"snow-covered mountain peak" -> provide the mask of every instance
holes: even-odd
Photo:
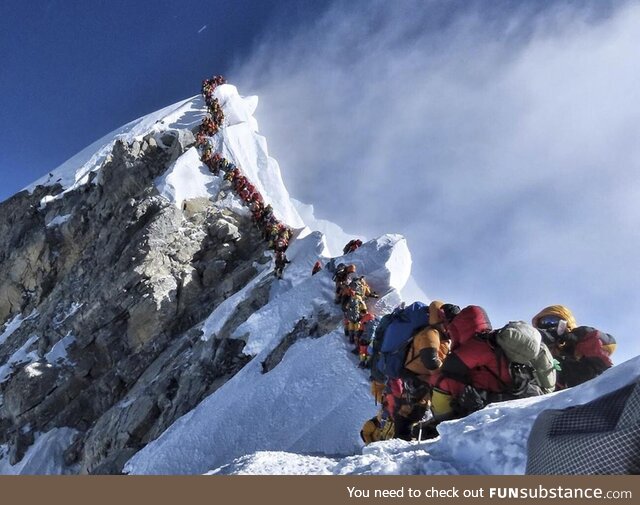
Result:
[[[202,120],[205,115],[206,111],[202,97],[198,95],[181,101],[135,120],[107,134],[72,157],[46,175],[35,181],[24,189],[31,192],[38,186],[52,186],[60,185],[63,191],[68,191],[87,183],[89,174],[100,169],[111,152],[116,141],[120,140],[126,143],[131,143],[148,134],[155,135],[174,130],[195,128]]]
[[[272,205],[276,217],[293,228],[304,228],[305,224],[292,201],[284,184],[277,161],[269,156],[266,139],[258,133],[258,125],[253,115],[258,104],[258,98],[254,96],[248,97],[241,97],[234,85],[224,84],[216,87],[214,94],[224,111],[224,122],[222,128],[210,140],[213,150],[240,168],[263,197],[266,204]],[[216,198],[220,189],[219,178],[212,178],[207,169],[200,161],[197,151],[193,148],[182,155],[156,183],[160,194],[178,207],[182,206],[184,201],[195,198]]]
[[[382,315],[399,305],[403,288],[419,293],[411,278],[411,252],[401,235],[381,235],[344,256],[341,249],[351,237],[333,223],[315,219],[312,206],[292,200],[253,115],[258,104],[257,97],[241,97],[234,85],[218,84],[213,93],[224,113],[224,120],[206,140],[214,152],[236,166],[272,208],[277,221],[269,229],[250,211],[247,199],[205,158],[200,127],[211,103],[197,96],[138,119],[107,135],[16,196],[0,204],[0,284],[0,473],[367,473],[521,473],[524,468],[526,438],[535,415],[543,408],[582,403],[640,377],[638,358],[611,370],[592,383],[555,395],[491,406],[462,420],[442,424],[442,439],[420,444],[393,441],[362,447],[360,427],[379,410],[369,391],[368,371],[361,369],[344,334],[342,311],[334,302],[333,272],[339,263],[352,264],[380,297],[366,300],[369,311]],[[275,224],[296,229],[286,251],[289,260],[280,279],[273,274]],[[314,275],[310,273],[317,260],[324,268]]]
[[[336,254],[351,237],[334,224],[315,220],[312,208],[291,199],[253,115],[258,104],[257,97],[241,97],[234,85],[220,84],[213,92],[225,118],[206,141],[215,152],[237,167],[273,209],[276,220],[294,229],[283,279],[274,279],[270,240],[259,226],[233,184],[202,161],[202,146],[196,139],[211,104],[197,96],[135,120],[101,139],[0,206],[2,232],[7,238],[0,253],[7,260],[0,265],[0,369],[0,422],[13,428],[0,436],[0,472],[5,473],[110,473],[120,471],[127,460],[184,415],[195,419],[209,408],[201,400],[229,402],[214,423],[227,424],[231,412],[246,409],[236,401],[235,387],[245,388],[246,408],[267,418],[277,397],[293,408],[301,395],[310,399],[302,408],[311,424],[294,419],[297,442],[284,443],[294,432],[283,418],[281,431],[266,430],[251,448],[242,447],[246,424],[237,422],[237,438],[229,437],[234,449],[220,452],[216,459],[193,463],[202,472],[255,449],[293,448],[302,452],[352,453],[359,447],[358,429],[363,411],[368,417],[374,408],[368,395],[366,373],[356,368],[342,336],[340,308],[335,305],[331,265],[352,262],[382,297],[369,302],[371,310],[385,312],[397,305],[410,272],[410,254],[404,238],[389,234],[367,242],[358,250],[343,257]],[[340,392],[324,385],[339,374],[344,380]],[[328,444],[320,435],[328,429],[343,434]],[[326,267],[313,277],[310,270],[318,259]],[[335,394],[349,399],[339,401],[349,414],[336,409]],[[303,371],[314,371],[310,381],[301,381]],[[300,352],[307,353],[306,363],[296,363]]]
[[[241,123],[248,123],[250,127],[253,131],[258,132],[258,125],[257,121],[253,116],[258,105],[259,100],[257,96],[242,97],[235,86],[230,84],[223,84],[216,87],[213,95],[218,100],[225,113],[225,122],[227,126],[232,126]]]

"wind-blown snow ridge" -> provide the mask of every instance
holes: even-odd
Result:
[[[264,198],[266,204],[271,204],[277,218],[294,228],[304,227],[304,223],[291,201],[290,196],[283,182],[280,170],[277,161],[269,156],[266,139],[257,133],[257,123],[252,115],[257,105],[257,97],[243,98],[239,95],[235,86],[224,84],[215,89],[214,95],[219,101],[225,112],[225,126],[211,138],[213,150],[240,167],[242,171]]]
[[[258,103],[258,97],[243,97],[239,95],[236,87],[229,84],[221,84],[214,90],[214,96],[219,102],[224,111],[224,123],[217,133],[210,138],[213,150],[240,168],[244,174],[264,198],[266,204],[271,204],[277,218],[293,228],[301,228],[305,225],[290,197],[282,179],[281,173],[277,162],[269,156],[266,139],[258,133],[258,124],[253,115]],[[159,193],[179,208],[185,200],[201,197],[216,197],[220,188],[219,183],[214,182],[222,179],[210,175],[196,154],[187,151],[156,183]],[[203,108],[200,118],[204,117],[205,112]]]

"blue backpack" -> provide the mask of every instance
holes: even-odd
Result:
[[[406,307],[398,307],[391,315],[391,319],[385,330],[380,349],[380,355],[376,364],[380,372],[389,379],[401,378],[407,351],[416,332],[429,325],[429,315],[428,306],[420,302],[416,302]]]

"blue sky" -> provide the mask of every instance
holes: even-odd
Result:
[[[270,30],[286,33],[290,26],[298,26],[310,21],[318,10],[317,2],[305,0],[238,0],[228,1],[158,0],[151,2],[115,0],[34,0],[27,2],[16,0],[3,0],[0,4],[0,83],[0,166],[3,182],[0,188],[0,201],[5,199],[58,165],[106,133],[138,117],[199,92],[200,81],[214,73],[227,73],[234,63],[246,57],[256,41]]]
[[[640,302],[640,269],[635,265],[640,244],[640,125],[640,4],[629,1],[455,1],[417,0],[342,2],[237,0],[226,2],[33,1],[0,3],[0,80],[2,200],[16,192],[101,136],[128,121],[197,93],[202,78],[223,72],[245,94],[260,95],[257,118],[292,195],[307,203],[313,203],[319,216],[336,222],[351,233],[372,237],[392,231],[406,235],[412,252],[414,275],[427,295],[463,305],[483,304],[497,326],[511,319],[528,319],[545,304],[568,304],[581,324],[594,324],[619,338],[618,362],[640,353],[636,332]]]

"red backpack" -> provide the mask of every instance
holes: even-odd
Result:
[[[453,320],[447,327],[452,343],[452,349],[466,342],[478,334],[488,332],[492,330],[492,325],[485,310],[478,306],[470,305],[461,310],[459,314],[455,316]]]

